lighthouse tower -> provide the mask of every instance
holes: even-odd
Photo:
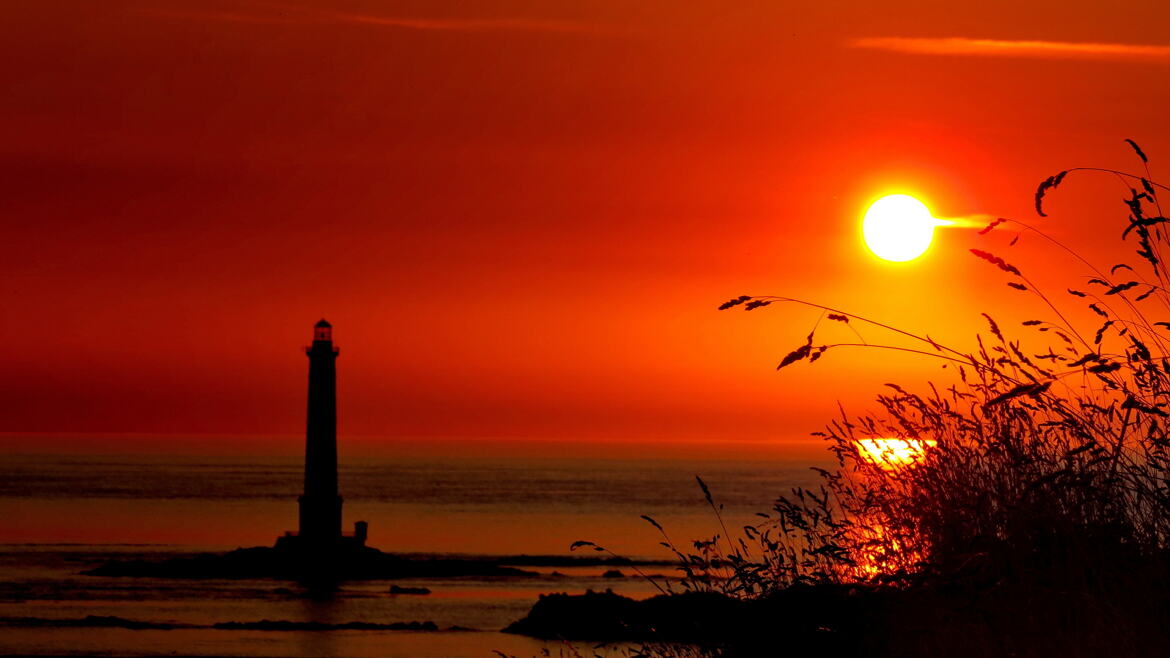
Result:
[[[338,491],[336,431],[336,372],[335,363],[339,350],[332,343],[332,325],[323,319],[315,325],[312,345],[305,349],[309,359],[309,379],[304,479],[304,493],[299,498],[299,535],[305,543],[324,544],[334,542],[341,537],[341,521],[342,499]]]
[[[277,540],[277,548],[322,549],[341,549],[364,545],[366,537],[366,522],[357,522],[353,535],[342,535],[342,498],[339,494],[337,464],[336,419],[336,359],[339,353],[332,340],[332,325],[322,318],[314,327],[312,345],[305,349],[309,362],[309,377],[303,493],[299,498],[299,532],[289,533]]]

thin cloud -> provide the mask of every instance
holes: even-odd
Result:
[[[163,10],[149,10],[145,12],[158,17],[191,21],[236,23],[266,25],[303,25],[344,24],[431,31],[460,31],[465,32],[516,31],[602,34],[615,31],[602,25],[564,20],[518,17],[484,18],[438,18],[385,16],[310,10],[292,7],[278,7],[269,12],[257,13],[219,12],[179,12]]]
[[[1009,40],[956,38],[931,38],[877,37],[854,39],[848,42],[849,47],[921,55],[969,56],[988,57],[1053,59],[1128,60],[1138,60],[1170,63],[1170,46],[1109,43],[1069,42],[1030,40]]]
[[[367,15],[333,13],[327,16],[339,22],[395,27],[422,30],[460,31],[532,31],[555,32],[594,32],[601,31],[598,26],[561,20],[521,18],[467,19],[442,19],[387,17]]]

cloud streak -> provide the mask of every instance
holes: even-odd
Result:
[[[147,12],[161,18],[207,22],[219,22],[264,25],[291,25],[310,26],[328,24],[338,24],[392,28],[423,31],[471,32],[536,32],[601,34],[614,31],[600,25],[565,20],[521,17],[474,18],[438,18],[387,16],[308,10],[301,7],[274,7],[273,11],[261,13],[244,13],[180,12],[155,10]]]
[[[964,56],[1043,59],[1109,60],[1122,60],[1170,63],[1170,46],[1110,43],[1070,42],[1027,40],[974,39],[960,37],[944,38],[873,37],[850,40],[847,45],[854,48],[920,55]]]
[[[419,30],[460,31],[500,31],[579,32],[592,32],[600,30],[595,26],[563,20],[520,18],[466,19],[442,19],[387,17],[368,15],[332,13],[327,16],[338,22],[403,28]]]

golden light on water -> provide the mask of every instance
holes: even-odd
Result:
[[[905,526],[898,526],[902,529],[893,533],[879,516],[868,514],[859,519],[850,529],[854,547],[851,557],[853,561],[844,572],[847,576],[867,580],[886,574],[913,568],[923,557],[923,545],[915,532],[907,533]],[[929,451],[937,446],[938,442],[933,439],[867,438],[854,441],[860,458],[867,463],[872,464],[895,477],[898,470],[910,468],[923,461]],[[871,472],[872,477],[884,477]]]
[[[893,470],[915,464],[925,456],[927,450],[937,445],[937,441],[932,439],[867,438],[855,441],[861,458],[886,470]]]
[[[936,227],[949,224],[949,221],[933,217],[929,209],[918,199],[903,193],[883,197],[874,202],[866,212],[862,224],[862,232],[866,244],[873,253],[882,259],[895,262],[905,262],[921,256],[930,247]]]

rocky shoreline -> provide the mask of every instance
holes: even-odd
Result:
[[[539,573],[519,567],[658,566],[669,563],[650,561],[641,562],[620,558],[557,556],[553,555],[471,556],[402,555],[383,552],[371,547],[363,547],[339,553],[308,553],[271,547],[237,548],[226,553],[208,553],[157,560],[114,560],[80,573],[85,575],[111,577],[199,579],[221,579],[270,578],[296,581],[323,580],[329,581],[434,578],[479,577],[493,578],[538,577]]]

